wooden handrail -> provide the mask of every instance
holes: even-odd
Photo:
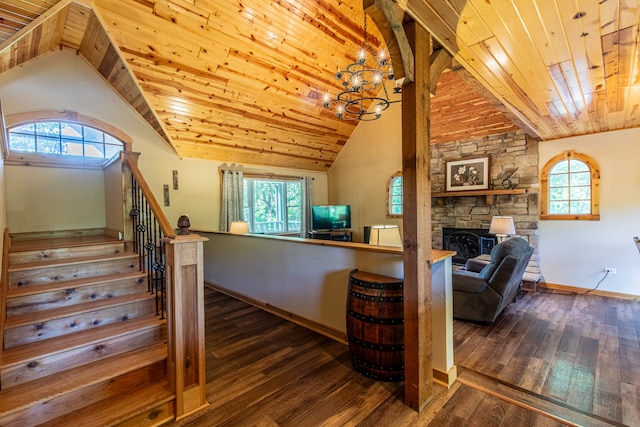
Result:
[[[2,266],[2,271],[0,279],[0,356],[2,359],[4,323],[6,319],[6,310],[8,287],[9,251],[11,242],[8,228],[5,228],[3,237]],[[2,385],[0,381],[0,390],[2,390]]]
[[[145,180],[136,163],[131,161],[126,157],[123,162],[129,167],[146,199],[163,233],[166,238],[176,238],[175,230],[171,226],[168,220]]]

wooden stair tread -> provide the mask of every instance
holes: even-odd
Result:
[[[8,329],[35,323],[49,321],[61,318],[75,314],[79,314],[93,311],[97,311],[103,308],[142,300],[155,298],[154,294],[145,292],[140,293],[125,295],[107,299],[87,302],[53,309],[45,310],[8,317],[5,321],[5,330]]]
[[[72,425],[85,420],[90,421],[91,425],[102,426],[112,426],[117,425],[138,414],[146,411],[151,410],[161,404],[169,402],[175,399],[175,394],[170,391],[167,381],[141,387],[128,393],[124,396],[117,396],[107,399],[101,401],[81,409],[62,416],[41,425],[42,426],[49,426]],[[172,415],[169,420],[174,420]]]
[[[14,272],[55,267],[79,264],[90,264],[95,262],[115,260],[132,258],[130,259],[136,259],[140,256],[132,252],[121,253],[108,255],[102,255],[87,257],[83,257],[59,259],[48,261],[43,261],[11,265],[8,267],[8,272]]]
[[[26,251],[72,247],[88,246],[90,245],[112,243],[123,242],[113,237],[102,235],[89,235],[87,236],[63,237],[26,240],[12,240],[9,250],[10,253]]]
[[[99,328],[80,331],[75,333],[56,337],[48,340],[38,341],[11,348],[5,349],[2,354],[2,359],[0,365],[0,369],[5,369],[26,362],[24,361],[34,360],[60,353],[77,348],[99,343],[104,340],[126,335],[134,332],[157,327],[167,322],[163,319],[161,320],[159,316],[146,316],[120,322],[113,324],[105,325]]]
[[[167,343],[159,343],[134,351],[125,353],[48,376],[46,379],[27,382],[12,388],[0,391],[0,417],[14,413],[35,405],[43,404],[56,397],[61,396],[90,385],[108,381],[116,376],[137,370],[167,359]]]
[[[140,278],[146,278],[147,273],[143,272],[133,272],[99,276],[93,276],[82,278],[56,282],[47,284],[41,284],[29,286],[24,286],[16,288],[9,288],[7,292],[7,299],[31,295],[60,290],[96,285],[113,281]]]

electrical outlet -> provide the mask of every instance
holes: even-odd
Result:
[[[606,267],[604,268],[604,272],[607,272],[611,274],[615,275],[617,271],[616,272],[616,268]]]

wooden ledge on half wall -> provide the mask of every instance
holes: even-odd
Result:
[[[388,253],[401,255],[404,252],[402,247],[378,246],[362,243],[312,239],[289,236],[260,234],[239,234],[238,236],[243,237],[269,239],[289,241],[315,245],[357,249],[366,251]],[[455,251],[432,249],[431,263],[437,263],[455,255]],[[232,234],[228,232],[216,231],[190,228],[190,231],[196,233]]]

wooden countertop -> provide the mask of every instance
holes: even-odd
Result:
[[[382,246],[375,246],[363,243],[336,241],[313,239],[309,239],[297,237],[273,235],[255,234],[243,234],[237,236],[242,237],[281,240],[290,241],[298,243],[345,248],[349,248],[359,250],[403,255],[403,248]],[[449,251],[432,249],[432,254],[431,263],[437,263],[455,255],[456,251]],[[204,233],[228,235],[233,235],[228,232],[214,231],[194,229],[189,230],[194,233]]]

